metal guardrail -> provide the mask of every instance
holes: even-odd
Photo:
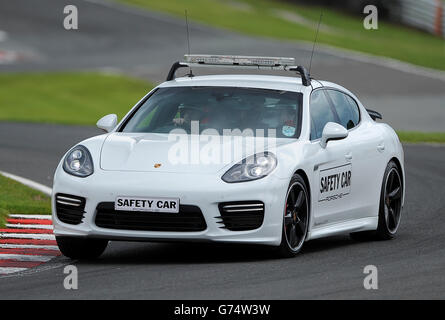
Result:
[[[399,0],[393,4],[390,11],[392,16],[399,21],[404,24],[412,26],[438,35],[445,36],[445,2],[442,0]]]

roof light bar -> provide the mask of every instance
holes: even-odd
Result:
[[[268,67],[291,66],[295,65],[295,58],[277,57],[246,56],[220,55],[184,55],[185,62],[190,63],[198,64],[215,65],[232,65],[247,66]]]
[[[219,55],[184,55],[185,61],[183,62],[175,62],[172,66],[169,72],[166,80],[169,81],[174,80],[176,71],[181,68],[199,66],[205,67],[206,66],[232,67],[243,68],[254,68],[260,70],[271,70],[294,71],[300,75],[302,79],[302,84],[305,86],[311,86],[311,79],[309,73],[305,67],[295,65],[295,58],[275,57],[243,56]],[[191,73],[189,76],[193,76]]]

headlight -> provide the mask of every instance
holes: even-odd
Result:
[[[262,178],[266,176],[274,170],[277,164],[277,160],[275,155],[269,152],[265,152],[250,156],[240,162],[236,164],[231,168],[222,176],[222,180],[228,183],[242,182],[247,181],[256,180]]]
[[[81,145],[78,145],[71,150],[66,156],[64,160],[63,167],[64,171],[72,175],[82,177],[86,177],[90,175],[94,172],[92,158],[87,148]]]

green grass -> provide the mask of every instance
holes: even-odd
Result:
[[[5,221],[8,214],[14,213],[37,214],[50,214],[51,212],[50,198],[44,194],[38,191],[36,191],[13,180],[0,175],[0,228],[4,227]]]
[[[153,87],[151,83],[118,75],[111,75],[96,73],[27,73],[23,74],[0,74],[0,121],[15,121],[89,125],[94,125],[98,119],[107,114],[116,113],[120,119],[135,103]]]
[[[323,11],[323,27],[318,38],[319,43],[381,56],[389,57],[422,66],[445,70],[445,43],[444,39],[413,29],[393,24],[379,20],[379,30],[365,30],[363,26],[364,15],[358,15],[354,16],[330,9],[320,7],[296,5],[280,1],[264,0],[236,0],[232,1],[214,0],[171,0],[167,1],[149,0],[117,0],[130,4],[157,11],[165,12],[184,18],[184,10],[187,9],[189,19],[206,24],[231,30],[251,35],[271,37],[280,39],[313,41],[315,36],[315,30],[321,11]],[[297,23],[284,19],[276,14],[276,10],[283,10],[307,19],[310,23]],[[192,36],[192,42],[200,41]],[[279,55],[279,47],[276,54]]]
[[[9,213],[6,209],[0,208],[0,228],[4,228],[5,226],[6,219]]]
[[[397,131],[397,133],[399,137],[402,142],[413,143],[445,143],[445,132],[419,132],[401,131]]]

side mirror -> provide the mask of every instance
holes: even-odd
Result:
[[[97,127],[107,132],[109,132],[113,130],[116,127],[117,123],[117,115],[115,114],[110,114],[101,118],[96,124]]]
[[[328,141],[333,140],[338,140],[346,138],[348,136],[348,132],[346,128],[339,124],[331,122],[328,122],[325,126],[323,130],[321,139],[320,143],[322,147],[322,148],[326,148]]]

